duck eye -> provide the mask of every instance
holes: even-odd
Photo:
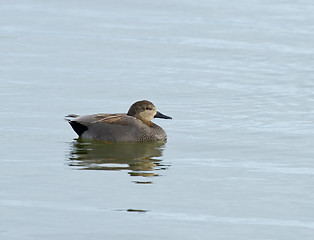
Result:
[[[146,106],[146,110],[153,110],[151,108],[147,107]]]

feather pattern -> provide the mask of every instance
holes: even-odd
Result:
[[[164,130],[159,126],[151,121],[154,117],[158,117],[170,119],[171,118],[158,112],[153,104],[145,100],[134,103],[127,114],[120,113],[114,114],[98,114],[81,116],[73,114],[67,116],[66,118],[74,130],[79,136],[79,137],[92,139],[110,141],[147,141],[166,140],[167,136]]]

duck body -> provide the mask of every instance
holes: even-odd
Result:
[[[145,100],[134,103],[127,114],[120,113],[116,114],[98,114],[81,116],[73,115],[68,115],[67,120],[77,134],[82,138],[100,140],[112,142],[126,142],[130,141],[134,142],[151,141],[165,141],[167,138],[167,134],[161,127],[151,121],[154,117],[161,118],[171,119],[171,118],[158,112],[153,104],[148,101]]]

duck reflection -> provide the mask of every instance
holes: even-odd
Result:
[[[128,142],[126,143],[93,141],[87,140],[79,139],[74,142],[73,141],[68,164],[69,166],[84,170],[129,170],[129,174],[132,176],[138,176],[147,177],[158,176],[157,171],[160,170],[165,170],[169,165],[162,164],[162,160],[160,158],[165,147],[165,142]],[[151,183],[149,182],[137,182],[140,183]]]

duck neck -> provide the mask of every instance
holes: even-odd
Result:
[[[155,125],[152,121],[141,120],[145,125],[146,123],[146,125],[151,127]]]

